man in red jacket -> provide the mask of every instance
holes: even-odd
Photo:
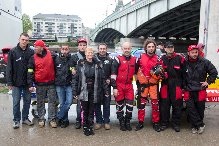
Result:
[[[36,88],[37,104],[37,108],[39,119],[39,127],[44,127],[45,125],[45,117],[44,119],[45,113],[45,97],[48,97],[48,119],[50,124],[52,128],[56,128],[57,127],[56,118],[56,100],[57,98],[56,91],[54,83],[55,79],[55,72],[54,67],[55,69],[54,62],[55,54],[51,53],[47,47],[46,49],[45,43],[41,40],[37,40],[34,44],[35,50],[34,48],[35,53],[30,59],[28,64],[27,83],[28,81],[29,90],[33,92],[33,84],[35,84]]]
[[[120,130],[125,131],[127,130],[130,131],[132,130],[130,123],[130,121],[132,117],[133,105],[134,95],[134,91],[132,81],[134,74],[136,74],[136,66],[137,68],[136,62],[136,58],[132,56],[131,55],[131,44],[128,42],[124,42],[122,46],[122,48],[123,54],[119,56],[115,57],[115,58],[112,64],[111,83],[113,87],[113,92],[115,99],[116,103],[117,115],[118,120],[119,118],[120,126]],[[126,109],[125,118],[123,109],[126,104]]]

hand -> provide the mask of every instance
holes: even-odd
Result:
[[[106,82],[109,86],[110,83],[110,79],[107,79]]]
[[[8,86],[8,89],[11,90],[12,90],[13,86]]]
[[[113,93],[114,97],[117,97],[118,95],[118,90],[117,89],[113,89]]]
[[[76,70],[74,69],[72,69],[72,75],[75,75],[76,74]]]
[[[30,87],[29,90],[30,92],[34,92],[35,88],[34,90],[34,87]]]
[[[200,82],[202,87],[208,88],[206,87],[209,85],[206,81],[204,82]]]
[[[78,100],[78,97],[77,96],[73,96],[74,98]]]

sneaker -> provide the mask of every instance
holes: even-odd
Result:
[[[192,128],[192,134],[194,134],[198,133],[198,129],[196,128]]]
[[[176,132],[180,132],[180,127],[178,126],[174,126],[172,127],[175,131]]]
[[[22,120],[22,124],[26,124],[26,125],[30,126],[34,125],[34,123],[28,119],[27,119],[23,121]]]
[[[76,121],[75,127],[76,129],[80,129],[81,127],[81,121]]]
[[[84,135],[89,136],[90,134],[90,133],[89,129],[85,126],[84,125],[83,130]]]
[[[110,130],[111,127],[110,126],[107,122],[104,126],[105,130]]]
[[[201,128],[200,126],[197,132],[198,134],[202,134],[204,132],[205,126],[204,124]]]
[[[89,135],[95,135],[93,128],[89,128]]]
[[[139,122],[136,127],[135,130],[135,131],[139,131],[140,130],[144,127],[142,122]]]
[[[62,121],[62,123],[60,125],[61,128],[65,128],[69,126],[69,121]]]
[[[160,127],[161,131],[163,131],[167,129],[169,127],[166,125],[161,125]]]
[[[16,121],[15,121],[13,125],[14,130],[15,129],[18,129],[20,126],[20,122]]]
[[[45,120],[40,120],[38,123],[39,127],[41,128],[45,126]]]
[[[95,130],[97,130],[101,129],[102,125],[97,123],[96,123],[94,127]]]
[[[57,124],[55,120],[53,120],[49,122],[50,126],[53,128],[57,128]]]

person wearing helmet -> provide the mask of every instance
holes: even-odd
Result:
[[[157,69],[153,68],[159,64],[158,57],[155,53],[156,49],[156,44],[154,40],[148,39],[144,42],[144,47],[145,53],[141,54],[140,58],[138,62],[139,67],[137,75],[137,81],[136,81],[138,88],[138,92],[140,92],[138,99],[137,107],[138,109],[138,118],[139,122],[136,126],[135,130],[137,131],[143,128],[144,127],[143,125],[145,117],[145,107],[146,103],[148,100],[148,95],[150,95],[151,102],[152,106],[152,115],[153,129],[158,132],[161,132],[159,123],[160,121],[160,117],[158,101],[158,84],[160,77],[155,74],[155,70]]]
[[[188,55],[186,59],[184,72],[183,73],[184,78],[183,87],[185,91],[184,93],[184,97],[190,122],[192,126],[192,133],[194,134],[196,133],[201,134],[204,132],[205,126],[204,121],[203,123],[205,106],[206,95],[207,97],[206,88],[212,83],[214,83],[218,73],[214,65],[208,60],[204,58],[199,56],[199,48],[195,45],[190,45],[188,48]]]
[[[132,46],[130,42],[125,42],[122,44],[122,48],[123,54],[116,57],[113,61],[112,65],[111,80],[111,84],[113,88],[113,94],[115,98],[117,112],[116,110],[117,118],[120,123],[120,130],[123,131],[127,131],[125,130],[131,131],[132,129],[130,122],[132,118],[133,105],[134,97],[134,91],[132,81],[133,81],[133,77],[136,73],[137,61],[136,57],[132,56],[131,53]],[[125,117],[124,115],[124,111],[123,109],[125,105],[126,107]]]
[[[46,46],[43,40],[37,40],[34,44],[34,49],[35,53],[29,60],[27,67],[28,67],[27,78],[27,82],[29,87],[29,91],[33,91],[34,89],[33,84],[37,85],[36,86],[37,105],[37,109],[39,118],[38,124],[40,128],[44,127],[45,125],[45,97],[48,97],[48,119],[49,123],[52,128],[56,128],[57,127],[56,118],[56,102],[57,96],[55,86],[55,68],[54,61],[56,56],[55,52],[54,55]]]
[[[161,129],[162,131],[168,128],[170,120],[170,110],[172,105],[172,114],[171,125],[173,129],[177,132],[180,132],[180,123],[181,113],[183,105],[182,90],[182,84],[183,80],[182,71],[184,67],[185,61],[184,57],[180,55],[175,53],[174,48],[174,46],[172,42],[166,42],[165,47],[166,55],[163,55],[161,58],[162,63],[167,74],[167,78],[163,79],[161,83],[160,98],[160,105]]]
[[[78,44],[78,52],[72,56],[73,63],[74,64],[72,65],[76,67],[79,60],[81,59],[85,59],[85,50],[87,47],[87,40],[84,38],[79,38],[77,42]],[[81,101],[77,100],[76,110],[77,114],[75,126],[76,129],[80,129],[81,127],[82,118],[81,117],[81,110],[82,112],[80,102]]]
[[[204,44],[200,43],[198,43],[197,46],[198,49],[199,47],[199,55],[200,57],[204,57],[204,55],[205,55],[203,51],[205,46]]]

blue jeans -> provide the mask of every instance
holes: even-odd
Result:
[[[22,119],[23,121],[27,119],[28,119],[30,105],[31,103],[31,93],[30,93],[28,88],[27,86],[23,86],[17,87],[14,86],[12,89],[13,106],[13,113],[14,117],[13,121],[17,121],[20,122],[21,118],[20,104],[21,96],[23,97],[23,104],[22,115]]]
[[[69,86],[56,86],[56,88],[57,94],[59,99],[60,109],[57,115],[57,118],[62,120],[64,121],[68,121],[68,112],[72,103],[73,98],[72,93],[72,88],[69,84]]]
[[[102,101],[103,105],[103,113],[102,115],[101,107],[101,103],[97,103],[96,102],[95,107],[96,123],[101,124],[108,124],[110,121],[109,116],[110,118],[110,108],[111,96],[107,97],[104,96]]]

